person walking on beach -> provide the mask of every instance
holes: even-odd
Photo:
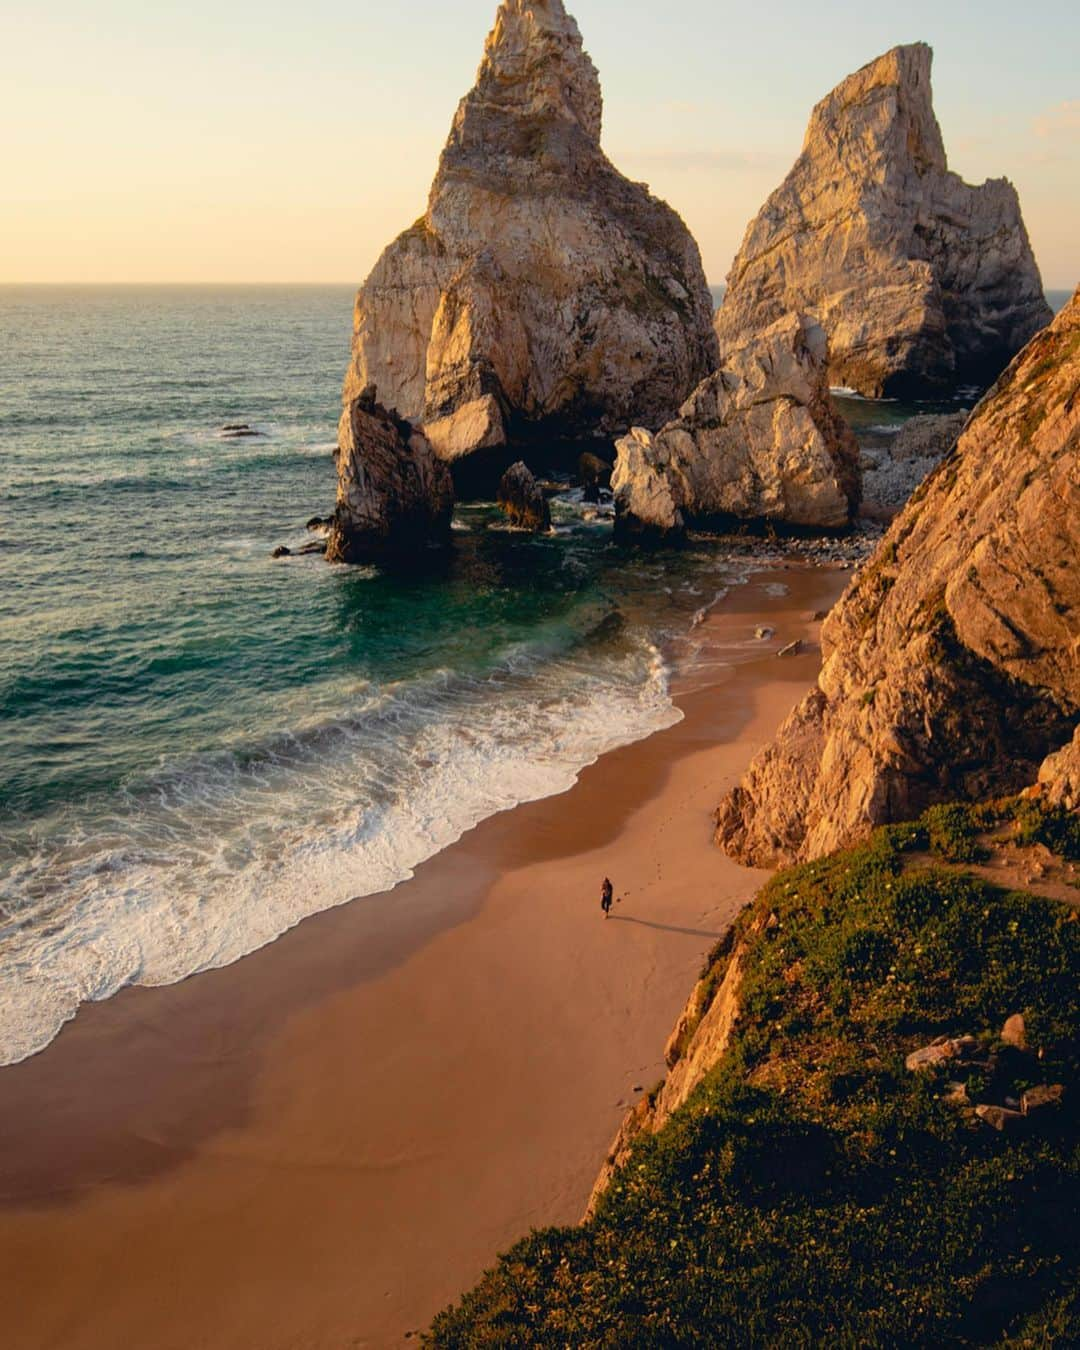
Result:
[[[602,887],[602,892],[601,907],[603,911],[605,919],[609,918],[613,900],[613,886],[610,879],[605,878]]]

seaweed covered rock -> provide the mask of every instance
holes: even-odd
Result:
[[[407,557],[428,543],[445,541],[449,535],[454,499],[450,470],[435,456],[424,434],[377,402],[376,391],[372,386],[350,401],[342,415],[339,431],[337,506],[330,529],[326,555],[330,562],[353,563]]]
[[[458,108],[423,217],[388,247],[356,297],[352,361],[345,383],[346,402],[371,382],[408,418],[423,422],[434,450],[464,475],[464,461],[480,456],[491,461],[494,485],[507,460],[498,451],[510,441],[539,431],[548,436],[580,438],[618,434],[635,421],[656,427],[668,419],[717,359],[712,303],[696,243],[676,212],[615,170],[600,147],[602,101],[598,75],[561,0],[503,0],[487,43],[475,86]]]
[[[498,504],[514,526],[534,532],[547,531],[551,526],[550,509],[546,495],[526,465],[521,460],[510,467],[502,477],[497,496]]]
[[[675,419],[654,435],[638,427],[617,443],[618,459],[612,480],[619,534],[666,536],[679,533],[685,525],[719,519],[761,520],[795,526],[835,529],[847,526],[859,501],[858,451],[852,432],[832,408],[827,381],[827,342],[820,325],[804,316],[790,314],[726,356],[722,366],[698,386]]]
[[[1071,740],[1080,709],[1080,291],[1049,327],[1034,338],[977,408],[953,452],[918,491],[822,628],[824,666],[817,686],[783,724],[774,742],[755,759],[741,785],[727,796],[717,814],[717,842],[734,857],[757,864],[820,857],[881,823],[910,819],[931,803],[1004,795],[1033,784],[1046,757]]]
[[[832,382],[871,396],[910,395],[967,381],[987,385],[1051,317],[1014,188],[1005,178],[971,186],[949,170],[942,135],[932,106],[930,47],[916,44],[895,48],[847,78],[814,109],[801,153],[790,173],[750,225],[730,273],[717,325],[722,349],[763,329],[785,312],[808,311],[820,319],[830,340]]]

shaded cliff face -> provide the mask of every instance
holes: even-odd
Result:
[[[680,410],[680,415],[654,436],[639,428],[618,442],[618,457],[612,480],[618,533],[663,536],[679,532],[685,524],[725,518],[763,520],[797,526],[837,529],[848,524],[859,500],[858,448],[851,430],[832,408],[827,381],[827,343],[820,325],[802,315],[788,315],[726,356],[722,368],[702,382]]]
[[[916,494],[823,627],[824,667],[817,686],[798,707],[717,812],[717,842],[732,855],[756,865],[818,857],[864,834],[874,824],[910,819],[932,802],[1000,795],[1034,783],[1044,759],[1071,740],[1080,708],[1080,291],[1050,327],[1035,337],[978,407],[953,452]]]
[[[353,359],[345,384],[346,402],[369,383],[404,416],[423,421],[436,452],[451,462],[522,436],[537,426],[555,435],[586,436],[622,432],[633,421],[660,426],[715,363],[712,305],[696,244],[675,212],[617,172],[600,149],[602,99],[597,73],[561,0],[505,0],[498,12],[473,89],[459,106],[423,218],[388,247],[359,293],[355,309]]]
[[[450,471],[434,454],[424,435],[376,402],[375,392],[371,387],[349,402],[342,415],[339,431],[337,503],[327,547],[327,559],[335,564],[410,558],[428,543],[444,542],[449,537],[454,500]]]
[[[1002,178],[973,188],[948,169],[946,153],[932,104],[930,47],[919,44],[895,48],[846,79],[814,109],[799,160],[750,225],[732,268],[717,327],[722,347],[768,325],[785,312],[805,309],[824,325],[830,341],[832,382],[871,396],[910,395],[960,382],[991,383],[1012,357],[1051,317],[1013,186]]]

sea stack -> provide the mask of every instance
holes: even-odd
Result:
[[[449,535],[454,501],[452,478],[447,467],[435,456],[423,433],[378,403],[375,388],[370,387],[348,402],[342,416],[339,431],[337,506],[330,527],[326,556],[330,562],[353,563],[410,559],[427,544],[445,542]]]
[[[1034,338],[978,407],[952,452],[914,496],[822,629],[824,664],[818,683],[718,810],[717,840],[733,857],[759,866],[816,858],[863,836],[875,825],[913,819],[933,803],[1007,795],[1041,781],[1053,801],[1077,796],[1075,728],[1080,717],[1080,569],[1080,291],[1050,326]]]
[[[973,188],[948,169],[944,144],[932,104],[930,47],[922,43],[897,47],[847,78],[813,110],[802,152],[788,176],[751,223],[730,273],[717,327],[722,349],[762,330],[786,312],[808,311],[822,323],[829,338],[832,382],[870,397],[916,396],[965,383],[989,385],[1027,341],[1052,319],[1013,185],[1001,178]]]
[[[821,326],[804,315],[787,315],[742,346],[731,348],[721,368],[700,384],[675,419],[654,435],[638,427],[617,443],[618,457],[612,480],[616,506],[616,530],[620,536],[664,538],[679,534],[686,525],[735,519],[831,530],[847,527],[860,499],[859,451],[851,430],[832,408],[827,380],[827,341]]]
[[[668,420],[716,361],[713,309],[697,246],[678,214],[613,168],[600,147],[602,101],[598,75],[561,0],[503,0],[487,43],[475,86],[459,105],[423,216],[388,247],[356,297],[352,359],[345,383],[346,403],[371,382],[402,415],[423,423],[434,450],[464,479],[482,469],[490,487],[513,458],[502,447],[542,433],[547,439],[609,437],[637,422],[654,427]]]

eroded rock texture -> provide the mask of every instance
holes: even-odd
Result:
[[[330,562],[356,563],[410,557],[428,543],[445,541],[449,534],[454,501],[450,469],[435,456],[424,434],[377,402],[375,388],[368,388],[344,408],[339,431],[337,507],[330,526],[326,555]]]
[[[978,406],[953,452],[921,487],[822,628],[824,664],[817,688],[806,697],[717,812],[717,842],[738,859],[762,865],[817,857],[864,835],[874,825],[913,818],[935,801],[993,798],[1033,784],[1046,757],[1071,742],[1080,707],[1080,291],[1049,328],[1037,335]],[[1074,748],[1044,769],[1044,780],[1070,798]]]
[[[518,528],[534,532],[544,532],[551,528],[551,515],[547,498],[542,488],[526,465],[519,460],[507,470],[501,479],[497,495],[498,504],[513,525]]]
[[[598,75],[561,0],[503,0],[487,43],[475,86],[458,108],[423,217],[387,248],[356,298],[352,363],[344,385],[346,402],[371,382],[405,417],[422,421],[436,453],[455,465],[484,451],[498,463],[498,448],[540,429],[548,436],[581,437],[618,434],[634,421],[658,427],[717,362],[711,302],[696,244],[676,212],[618,173],[600,149],[602,101]]]
[[[858,450],[849,427],[833,410],[828,391],[826,338],[818,323],[803,316],[789,314],[744,345],[730,350],[721,368],[702,382],[683,406],[678,417],[654,435],[638,427],[617,443],[618,457],[612,480],[618,532],[624,536],[677,534],[686,524],[726,518],[761,520],[808,527],[839,529],[848,523],[859,499]]]
[[[1001,178],[974,188],[949,171],[942,136],[931,103],[931,48],[918,44],[895,48],[846,79],[814,109],[799,160],[750,225],[732,268],[717,325],[722,349],[764,328],[785,312],[814,313],[829,334],[832,384],[850,387],[868,396],[908,395],[965,382],[987,385],[1051,316],[1013,185]]]

